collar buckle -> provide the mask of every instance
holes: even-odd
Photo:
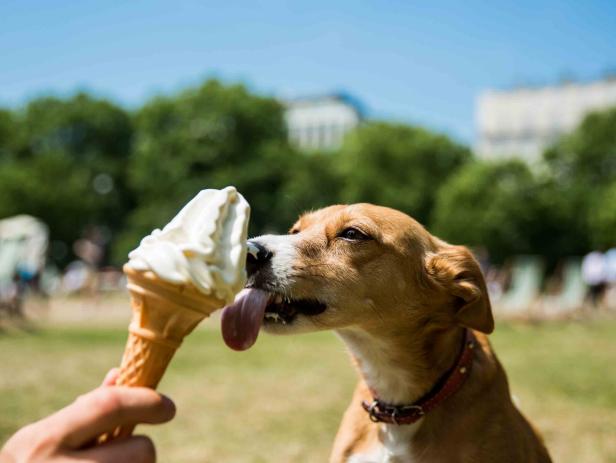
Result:
[[[377,408],[379,408],[379,401],[375,398],[369,406],[367,411],[369,416],[370,420],[376,423],[380,421],[379,417],[377,415]]]
[[[390,419],[393,424],[400,425],[399,418],[404,418],[412,415],[419,418],[425,415],[425,412],[422,406],[417,404],[400,406],[387,405],[381,402],[377,399],[375,399],[369,404],[364,403],[364,407],[368,413],[370,420],[376,423],[381,422],[386,422]]]

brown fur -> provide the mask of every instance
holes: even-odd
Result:
[[[295,327],[265,327],[270,331],[283,333],[333,328],[346,343],[356,363],[361,379],[339,429],[330,459],[332,463],[346,462],[349,457],[389,448],[375,462],[549,462],[550,458],[540,438],[512,403],[505,373],[493,352],[486,336],[494,327],[489,298],[479,265],[466,248],[449,244],[432,236],[417,222],[399,211],[367,204],[333,206],[302,216],[290,231],[297,254],[292,271],[293,284],[291,291],[294,298],[318,297],[329,306],[324,313],[298,322]],[[386,402],[402,404],[412,403],[431,390],[434,384],[454,365],[466,328],[474,329],[480,342],[469,378],[460,390],[419,421],[413,428],[372,423],[361,406],[361,400],[372,400],[368,385]],[[373,238],[366,241],[351,241],[340,238],[339,234],[348,227],[354,227]]]

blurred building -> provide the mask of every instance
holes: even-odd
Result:
[[[335,94],[324,96],[291,100],[284,103],[286,107],[285,118],[288,129],[289,137],[292,143],[299,148],[307,150],[332,150],[340,146],[345,135],[359,124],[363,117],[361,105],[357,100],[345,94]]]
[[[478,131],[477,153],[485,158],[520,157],[531,163],[540,159],[545,148],[552,144],[562,135],[575,129],[585,115],[594,110],[600,110],[616,104],[616,77],[587,83],[570,82],[551,86],[523,88],[499,91],[491,90],[480,95],[476,107],[476,124]]]

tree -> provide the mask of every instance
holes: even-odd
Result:
[[[14,114],[8,110],[0,108],[0,162],[14,156],[15,146],[17,142],[17,125]]]
[[[282,107],[276,100],[251,94],[241,85],[224,86],[213,79],[197,88],[186,90],[175,96],[155,98],[138,111],[134,120],[136,130],[134,151],[129,167],[130,184],[137,196],[138,207],[130,216],[128,226],[114,250],[116,263],[125,260],[127,252],[138,244],[139,238],[167,222],[183,204],[203,188],[220,188],[233,183],[252,205],[251,233],[258,233],[271,225],[273,214],[287,175],[294,168],[295,154],[288,145]]]
[[[420,222],[429,223],[437,188],[447,180],[449,176],[471,158],[469,149],[453,142],[445,136],[432,133],[421,128],[381,122],[372,122],[364,125],[347,137],[338,156],[339,171],[342,179],[341,200],[349,203],[362,201],[371,202],[399,209],[410,214]]]
[[[270,216],[278,218],[275,225],[278,231],[287,231],[301,214],[310,210],[314,210],[340,202],[340,190],[341,180],[335,168],[336,158],[335,153],[316,153],[291,152],[292,160],[289,170],[284,173],[284,180],[275,202],[276,208],[270,212]]]
[[[611,187],[616,181],[616,107],[606,111],[589,114],[575,131],[562,139],[544,153],[545,171],[541,179],[542,227],[535,227],[536,241],[545,245],[537,246],[552,255],[578,255],[588,252],[591,248],[604,245],[609,242],[610,218],[611,210],[615,207]]]
[[[529,231],[536,217],[537,206],[536,199],[537,187],[532,174],[526,164],[516,159],[498,162],[478,161],[468,164],[450,178],[439,190],[436,202],[432,230],[439,236],[454,243],[472,246],[482,246],[487,249],[492,260],[499,263],[510,255],[533,252],[533,245]]]
[[[29,214],[40,218],[49,225],[52,239],[59,242],[62,249],[69,250],[70,246],[80,235],[82,228],[96,216],[99,199],[90,186],[90,173],[86,167],[80,166],[66,153],[58,152],[35,157],[26,162],[22,160],[13,160],[2,162],[0,169],[0,218],[21,214]],[[55,256],[61,263],[69,256],[63,254]]]
[[[96,225],[105,227],[113,234],[123,226],[123,220],[133,201],[126,187],[125,164],[130,154],[132,133],[130,118],[125,111],[111,103],[83,94],[79,94],[67,99],[41,98],[32,101],[22,110],[7,115],[0,113],[0,152],[4,147],[4,156],[0,155],[1,170],[0,193],[0,217],[20,213],[34,214],[50,226],[51,239],[60,242],[60,246],[69,249],[87,226]],[[68,256],[60,258],[60,263],[65,263]]]
[[[571,186],[577,190],[575,194],[585,191],[590,193],[597,192],[597,187],[608,185],[616,179],[616,107],[605,111],[590,113],[573,133],[564,137],[552,147],[545,152],[544,159],[551,175],[560,182]]]
[[[612,184],[602,190],[601,194],[598,195],[598,200],[591,205],[589,213],[589,221],[591,232],[592,243],[595,248],[604,249],[616,247],[616,179]]]
[[[23,141],[24,145],[20,151],[20,158],[25,159],[60,152],[67,154],[77,165],[82,166],[89,171],[89,184],[101,197],[99,210],[91,219],[107,226],[113,231],[118,230],[122,225],[123,218],[133,205],[133,200],[127,187],[126,164],[130,155],[133,131],[129,114],[119,107],[105,100],[97,99],[82,93],[65,100],[51,97],[34,100],[27,105],[22,120]]]
[[[54,97],[45,97],[33,100],[26,106],[22,119],[22,125],[25,135],[27,146],[23,147],[23,156],[29,156],[50,151],[62,151],[76,159],[96,163],[102,158],[123,161],[130,149],[132,131],[128,114],[120,108],[105,100],[96,99],[82,92],[65,100]]]

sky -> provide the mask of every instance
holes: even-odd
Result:
[[[50,94],[68,95],[78,90],[87,90],[133,109],[155,94],[170,94],[214,76],[228,82],[242,82],[257,93],[286,98],[319,95],[339,91],[350,93],[363,103],[369,117],[422,125],[446,133],[463,142],[474,142],[474,101],[482,91],[524,84],[556,83],[564,76],[590,81],[616,69],[616,0],[430,1],[426,0],[336,1],[184,1],[2,0],[0,4],[0,106],[20,107],[35,96]]]

